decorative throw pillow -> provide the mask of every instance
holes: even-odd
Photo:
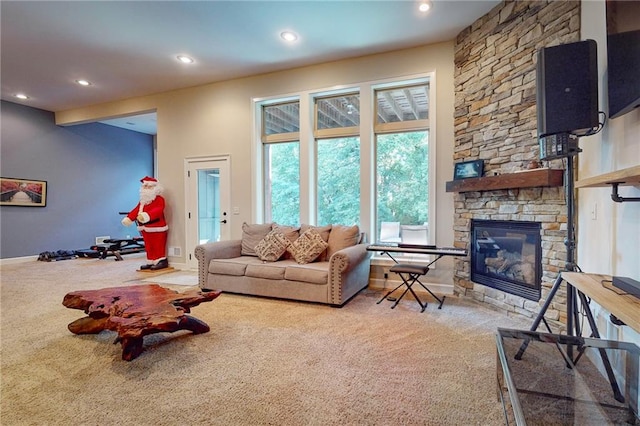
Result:
[[[273,226],[273,230],[276,230],[280,232],[292,243],[296,241],[299,237],[301,232],[300,231],[300,227],[281,225],[274,223]],[[283,259],[290,259],[291,257],[290,253],[286,252],[284,255]]]
[[[272,262],[277,261],[285,252],[291,243],[287,237],[277,230],[274,230],[268,233],[256,246],[255,251],[260,260]]]
[[[344,248],[356,245],[360,239],[359,227],[356,225],[351,226],[337,225],[334,224],[330,233],[328,243],[329,244],[327,252],[327,256],[330,257],[336,252]]]
[[[322,238],[318,232],[313,229],[309,229],[303,233],[296,241],[287,248],[287,250],[299,264],[304,264],[313,262],[328,246],[328,245]]]
[[[324,226],[315,226],[306,224],[302,224],[300,231],[300,235],[309,229],[313,229],[318,232],[324,241],[328,243],[329,237],[331,230],[332,226],[331,224]],[[316,259],[319,261],[326,261],[328,257],[327,256],[327,249]]]
[[[242,255],[257,256],[255,249],[256,245],[272,230],[272,223],[264,224],[247,224],[246,222],[242,224],[243,235],[242,233],[241,252]]]

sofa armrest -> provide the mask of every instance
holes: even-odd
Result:
[[[370,260],[372,253],[366,250],[368,244],[357,244],[357,245],[345,248],[333,254],[329,260],[329,283],[330,299],[332,304],[341,306],[360,290],[368,286],[370,267]]]
[[[194,249],[194,254],[198,261],[198,283],[201,288],[206,288],[207,277],[209,265],[212,259],[220,259],[240,257],[241,255],[241,240],[230,240],[226,241],[212,242],[199,245]]]

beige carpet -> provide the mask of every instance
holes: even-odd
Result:
[[[81,311],[64,308],[60,302],[69,291],[132,284],[151,277],[135,271],[141,260],[128,258],[123,261],[82,259],[48,263],[38,262],[1,266],[1,425],[456,425],[504,425],[500,402],[496,398],[494,333],[497,327],[529,326],[467,300],[448,297],[441,311],[432,303],[423,314],[409,297],[392,311],[388,302],[377,305],[378,292],[364,291],[342,309],[320,305],[225,294],[193,309],[192,314],[210,324],[211,332],[196,336],[184,331],[145,337],[145,352],[132,362],[121,361],[121,345],[112,345],[115,333],[75,336],[66,329],[67,324],[84,315]],[[163,284],[180,291],[191,287]]]
[[[163,284],[167,284],[187,286],[198,286],[198,275],[197,271],[174,271],[176,270],[142,280],[143,282]]]

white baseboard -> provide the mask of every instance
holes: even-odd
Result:
[[[0,259],[0,266],[4,265],[13,264],[24,263],[33,261],[37,261],[38,257],[37,254],[36,256],[32,256],[18,257],[12,258]]]

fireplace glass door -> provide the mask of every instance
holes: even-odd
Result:
[[[541,298],[541,239],[540,234],[541,226],[539,222],[472,220],[471,229],[471,280],[476,283],[482,284],[502,291],[536,301]]]

